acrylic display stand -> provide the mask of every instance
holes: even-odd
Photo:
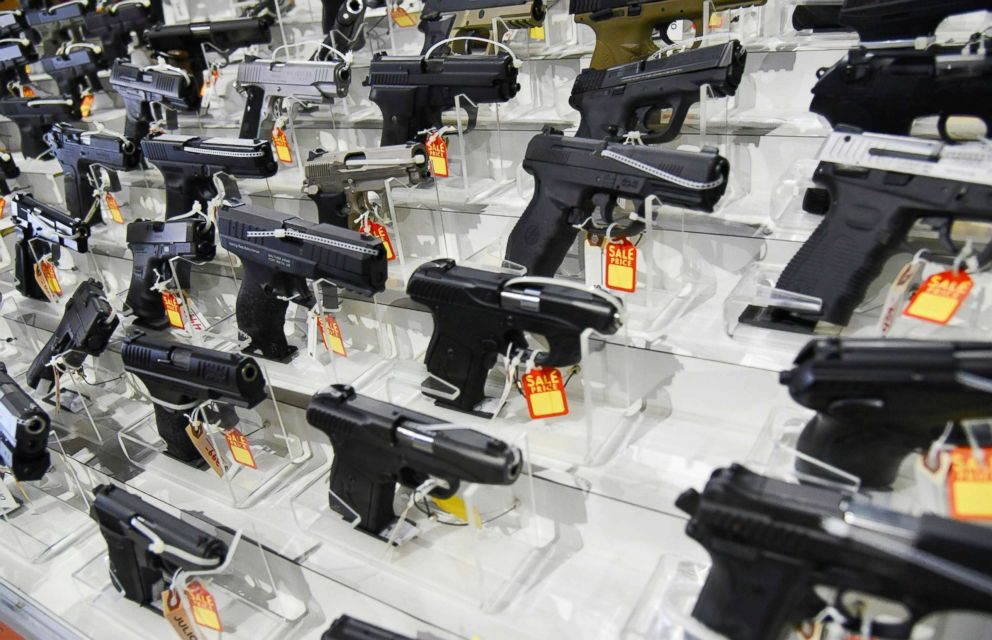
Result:
[[[708,572],[708,567],[674,555],[663,555],[658,565],[621,633],[621,640],[725,640],[721,635],[712,631],[692,617],[691,613]]]
[[[417,588],[430,588],[486,611],[497,611],[503,608],[533,580],[551,558],[558,535],[557,524],[537,511],[533,491],[533,480],[527,460],[527,437],[506,441],[522,450],[525,463],[524,470],[512,486],[463,484],[457,495],[465,505],[460,517],[442,510],[428,498],[409,509],[391,548],[388,541],[355,528],[361,519],[348,520],[330,508],[329,473],[316,478],[290,501],[298,527],[324,542],[324,547],[305,561],[315,570],[359,587],[380,580],[383,573],[409,582]],[[395,504],[400,515],[410,503],[408,490],[398,492]],[[434,517],[427,517],[428,510],[434,513]]]

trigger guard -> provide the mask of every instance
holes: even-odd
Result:
[[[468,118],[467,126],[465,132],[470,132],[474,130],[477,124],[478,112],[479,111],[478,107],[470,104],[466,104],[461,107],[465,110]]]

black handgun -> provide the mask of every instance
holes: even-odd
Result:
[[[645,199],[655,194],[664,204],[711,212],[726,190],[730,164],[713,147],[694,152],[562,136],[561,132],[550,128],[530,140],[522,167],[535,177],[535,191],[529,204],[511,232],[507,242],[506,259],[527,268],[529,275],[552,277],[562,263],[578,232],[577,225],[602,236],[610,225],[613,238],[631,236],[643,232],[643,224],[613,215],[618,198],[632,200],[643,215]]]
[[[533,360],[537,367],[558,367],[578,364],[581,358],[580,336],[587,328],[602,334],[615,334],[622,322],[623,305],[619,299],[602,291],[593,292],[569,286],[535,282],[529,278],[459,266],[448,258],[422,264],[409,278],[407,292],[411,299],[428,307],[434,320],[434,329],[425,358],[428,372],[459,390],[454,399],[436,397],[436,404],[470,413],[483,400],[486,380],[499,355],[505,355],[511,346],[516,352],[530,351],[524,332],[546,337],[549,351],[539,351]]]
[[[176,286],[187,291],[190,283],[191,262],[208,262],[216,256],[213,227],[200,217],[182,220],[164,221],[137,220],[127,225],[126,240],[133,257],[131,281],[125,302],[135,315],[135,323],[160,330],[169,324],[160,292],[152,289],[158,282],[170,279],[171,274],[169,262],[175,258],[181,260],[175,266]]]
[[[20,170],[17,166],[12,155],[5,152],[0,152],[0,195],[9,195],[11,191],[8,181],[16,179],[20,174]]]
[[[60,94],[71,99],[77,104],[81,104],[83,90],[85,89],[92,93],[102,89],[97,73],[100,67],[100,59],[92,47],[75,47],[71,51],[42,58],[38,63],[43,71],[49,75],[55,83]]]
[[[950,140],[945,126],[951,116],[971,116],[982,120],[992,136],[992,50],[962,52],[961,47],[933,46],[924,50],[911,48],[883,49],[854,48],[832,67],[819,70],[819,79],[812,91],[811,111],[824,117],[834,126],[843,124],[872,132],[905,135],[910,134],[914,119],[929,116],[939,116],[938,129],[945,140]],[[986,46],[992,46],[992,38],[985,38]]]
[[[474,430],[460,428],[432,429],[425,426],[439,424],[435,418],[365,396],[357,395],[351,386],[334,385],[312,396],[306,415],[307,422],[330,437],[334,453],[330,476],[330,507],[347,521],[359,520],[356,528],[375,536],[388,537],[386,531],[397,519],[393,506],[396,483],[415,489],[431,476],[444,482],[429,494],[442,500],[456,495],[461,481],[483,484],[508,485],[515,481],[523,465],[520,449]]]
[[[249,350],[270,359],[283,360],[293,355],[298,348],[288,345],[283,328],[289,300],[310,309],[317,303],[307,281],[322,279],[365,295],[371,295],[384,290],[387,277],[387,261],[385,249],[379,239],[333,225],[313,223],[291,215],[234,200],[226,200],[219,210],[217,223],[221,246],[240,258],[243,266],[243,276],[236,304],[236,317],[239,330],[250,338]]]
[[[866,498],[820,487],[795,485],[757,475],[738,465],[715,470],[702,493],[690,489],[680,496],[675,505],[691,516],[685,532],[709,551],[713,564],[691,614],[701,623],[732,640],[765,640],[785,637],[793,629],[829,606],[814,587],[831,587],[835,620],[851,633],[862,631],[864,594],[901,604],[899,616],[881,616],[870,620],[872,638],[909,638],[917,621],[933,613],[952,610],[992,612],[992,549],[987,528],[930,515],[915,517],[871,505]]]
[[[588,69],[579,74],[573,86],[569,104],[582,115],[576,138],[618,139],[628,132],[638,131],[648,134],[641,137],[645,143],[669,142],[679,135],[690,107],[700,100],[700,88],[705,85],[718,97],[734,96],[742,78],[746,60],[746,51],[737,40],[725,44],[685,51],[668,57],[630,63],[604,70]],[[666,125],[657,124],[658,116],[665,109],[671,109],[671,117]]]
[[[39,35],[39,41],[45,53],[55,53],[64,43],[75,39],[73,31],[83,23],[84,17],[90,10],[90,0],[77,0],[72,2],[62,2],[48,7],[29,10],[24,12],[25,20],[30,28]]]
[[[362,27],[367,6],[365,0],[322,0],[322,30],[326,37],[323,43],[342,53],[361,50],[365,44],[365,39]],[[325,60],[332,54],[322,47],[314,55],[315,60]]]
[[[125,136],[133,140],[142,140],[148,135],[150,124],[154,118],[151,105],[156,104],[165,109],[187,112],[195,112],[200,109],[201,99],[198,89],[198,82],[192,76],[177,68],[173,71],[152,67],[142,67],[123,60],[116,60],[112,68],[109,82],[111,86],[122,98],[126,108]]]
[[[26,39],[33,44],[40,42],[40,34],[30,28],[23,10],[18,9],[16,10],[0,11],[0,39],[4,40],[11,39]]]
[[[528,29],[542,26],[547,12],[544,0],[425,0],[418,28],[426,37],[421,53],[425,54],[434,45],[450,37],[474,37],[502,43],[509,29]],[[445,53],[470,54],[475,48],[472,41],[456,41],[445,47]],[[496,48],[489,44],[485,50],[491,54]]]
[[[347,228],[357,215],[372,208],[372,202],[368,194],[385,190],[387,181],[395,180],[404,185],[413,186],[431,179],[428,153],[424,145],[419,143],[409,143],[404,145],[359,149],[333,153],[319,148],[310,152],[304,167],[304,181],[303,190],[316,204],[319,222]]]
[[[410,638],[390,631],[347,615],[342,615],[333,621],[331,625],[321,636],[322,640],[428,640],[419,633],[417,639]]]
[[[177,66],[184,68],[193,76],[198,95],[202,85],[204,72],[209,68],[204,51],[209,50],[220,54],[226,62],[232,53],[240,48],[260,44],[268,44],[271,40],[270,28],[274,21],[274,17],[266,15],[258,17],[170,25],[158,24],[145,31],[142,35],[145,45],[150,49],[164,56]]]
[[[44,137],[54,124],[61,121],[78,121],[81,117],[78,103],[69,98],[62,97],[54,98],[43,98],[7,97],[0,100],[0,115],[11,119],[20,131],[20,150],[25,157],[36,158],[49,150]]]
[[[942,21],[948,17],[959,14],[990,9],[989,0],[943,0],[937,3],[930,0],[845,0],[839,16],[840,23],[855,30],[862,42],[870,42],[890,40],[911,40],[917,37],[933,35]]]
[[[68,367],[75,369],[80,367],[87,356],[99,356],[105,351],[110,339],[120,322],[108,300],[102,284],[94,279],[88,279],[81,283],[66,303],[59,325],[29,367],[26,376],[28,386],[36,390],[43,379],[54,386],[55,374],[51,361],[55,357],[61,355]]]
[[[884,488],[892,485],[903,460],[912,452],[925,449],[940,437],[948,423],[992,416],[992,394],[980,383],[992,377],[992,343],[964,343],[906,340],[843,340],[834,338],[810,342],[797,356],[792,370],[782,372],[780,379],[796,402],[818,413],[802,431],[797,447],[800,452],[858,477],[865,488]],[[796,458],[796,468],[800,473],[836,480],[837,476],[818,465]]]
[[[17,235],[15,247],[15,276],[17,280],[17,289],[23,296],[47,302],[47,297],[36,279],[35,268],[40,259],[50,251],[52,255],[52,263],[57,262],[60,247],[64,246],[78,253],[87,253],[90,228],[87,223],[39,201],[28,193],[20,192],[10,197],[12,216]]]
[[[155,17],[155,6],[161,15],[161,3],[142,0],[122,0],[115,3],[102,4],[102,10],[89,12],[84,17],[84,29],[88,37],[100,39],[104,60],[115,60],[129,57],[129,46],[133,34],[141,34],[150,26],[162,20]]]
[[[129,171],[140,168],[142,159],[140,149],[132,142],[108,133],[80,129],[64,123],[56,123],[46,135],[46,139],[54,156],[63,168],[66,206],[70,214],[91,224],[103,222],[100,207],[96,205],[94,191],[98,184],[93,183],[100,178],[93,174],[93,167],[108,169],[112,185],[116,180],[116,171]]]
[[[206,212],[207,203],[218,194],[212,177],[218,173],[224,173],[239,178],[265,178],[273,176],[279,167],[273,156],[271,141],[233,138],[205,138],[183,135],[165,134],[141,139],[141,145],[144,158],[162,172],[166,188],[166,219],[190,212],[197,201]]]
[[[0,361],[0,465],[9,468],[17,480],[22,481],[40,480],[50,465],[50,456],[47,447],[50,430],[50,420],[47,414],[14,380],[7,372],[6,365]]]
[[[25,67],[38,59],[27,38],[21,39],[12,38],[4,42],[0,42],[0,77],[3,81],[4,95],[6,95],[6,86],[12,82],[17,82],[21,84],[27,84],[30,78]]]
[[[490,56],[446,56],[424,59],[420,57],[389,56],[377,51],[371,62],[369,74],[363,84],[370,87],[370,100],[376,103],[382,113],[383,127],[380,146],[401,144],[412,141],[424,142],[423,136],[418,137],[419,132],[442,126],[442,113],[455,107],[455,98],[460,95],[466,98],[460,106],[468,112],[468,129],[474,128],[478,110],[471,105],[506,102],[517,94],[519,87],[517,81],[518,71],[511,56],[503,52]]]
[[[172,408],[156,403],[154,408],[157,430],[167,446],[165,453],[182,462],[191,463],[200,460],[201,456],[185,430],[190,421],[188,414],[195,406],[208,400],[215,402],[207,411],[209,421],[219,421],[223,429],[238,424],[238,418],[232,407],[253,408],[267,398],[266,381],[256,361],[249,356],[177,343],[138,334],[127,338],[122,346],[121,355],[125,370],[141,379],[152,398],[183,409]]]
[[[814,0],[815,4],[798,4],[793,11],[792,18],[793,28],[797,31],[810,31],[817,33],[842,31],[846,28],[840,23],[840,13],[844,0],[835,0],[836,4],[827,4]]]
[[[819,311],[796,311],[785,308],[748,306],[739,321],[758,326],[802,332],[814,331],[819,321],[845,326],[887,260],[900,251],[913,225],[921,218],[938,230],[950,256],[960,252],[951,240],[951,227],[956,220],[992,221],[992,155],[982,142],[951,145],[922,139],[842,131],[827,136],[812,180],[829,194],[829,210],[820,225],[787,265],[774,288],[821,300]]]
[[[228,552],[228,547],[223,541],[147,503],[124,489],[107,484],[94,488],[94,499],[90,508],[90,517],[98,523],[108,548],[110,577],[114,585],[127,599],[147,607],[160,603],[162,595],[179,570],[194,571],[209,570],[222,564]]]

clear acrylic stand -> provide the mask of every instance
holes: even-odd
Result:
[[[215,600],[222,633],[194,624],[195,632],[204,638],[223,637],[251,640],[275,640],[294,636],[315,604],[301,576],[293,576],[301,570],[267,551],[247,537],[241,537],[234,548],[232,535],[181,514],[187,522],[225,541],[229,548],[229,557],[223,572],[189,576],[204,586]],[[72,574],[80,586],[95,594],[88,601],[89,615],[96,613],[127,628],[130,637],[147,637],[149,625],[157,624],[168,630],[168,624],[163,618],[159,603],[153,608],[143,608],[128,600],[115,588],[110,579],[108,553],[102,552]],[[194,621],[185,594],[182,600],[189,621]]]
[[[446,512],[433,502],[420,502],[408,511],[404,535],[397,538],[398,546],[391,547],[387,541],[357,529],[358,519],[349,521],[330,508],[329,474],[322,474],[290,500],[297,525],[326,544],[305,561],[311,568],[361,589],[364,583],[380,582],[382,573],[406,581],[418,588],[429,588],[487,612],[500,611],[534,579],[552,558],[558,534],[556,523],[536,509],[525,434],[508,443],[521,448],[526,465],[514,485],[508,486],[463,484],[457,496],[464,508]],[[409,492],[399,491],[396,498],[397,513],[401,514],[409,502]]]
[[[669,640],[726,640],[723,636],[714,632],[692,617],[691,613],[708,573],[708,567],[676,555],[664,554],[659,562],[639,600],[621,632],[621,640],[658,640],[662,638]]]
[[[246,508],[295,477],[321,465],[324,461],[313,451],[308,441],[286,430],[278,402],[274,400],[274,391],[266,367],[259,361],[269,385],[270,401],[265,401],[254,409],[234,408],[239,420],[235,426],[247,440],[255,467],[239,463],[222,430],[210,425],[205,425],[206,436],[220,456],[226,470],[221,478],[210,468],[198,468],[175,459],[165,454],[166,444],[159,435],[153,415],[119,432],[118,437],[127,460],[141,469],[165,476],[172,482],[178,482],[201,494],[238,508]]]
[[[15,509],[6,511],[2,516],[5,545],[8,551],[33,563],[45,562],[94,532],[95,526],[89,515],[90,495],[96,483],[87,467],[56,452],[62,448],[54,433],[51,438],[55,444],[51,453],[52,466],[39,481],[17,482],[9,472],[2,475],[6,490],[19,504]]]

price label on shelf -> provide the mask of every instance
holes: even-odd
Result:
[[[88,94],[82,97],[80,105],[80,113],[83,118],[87,117],[91,114],[95,97],[93,94]]]
[[[193,581],[186,586],[186,595],[189,600],[195,622],[201,626],[218,632],[222,631],[222,628],[217,606],[213,597],[203,585],[198,581]]]
[[[181,309],[181,304],[176,295],[169,291],[162,291],[161,295],[168,322],[170,326],[177,329],[184,330],[185,326],[184,315]]]
[[[170,588],[162,592],[162,607],[163,615],[180,638],[184,640],[200,640],[188,618],[185,610],[182,606],[181,600],[179,594],[176,589]]]
[[[34,267],[34,274],[37,283],[50,302],[55,302],[63,295],[63,291],[59,282],[55,268],[49,257],[46,257],[36,263]]]
[[[346,358],[347,354],[339,324],[330,312],[322,316],[318,315],[316,319],[318,333],[321,337],[325,349],[335,354]]]
[[[945,325],[953,318],[973,288],[974,284],[970,276],[964,271],[948,271],[935,274],[927,279],[917,291],[904,311],[904,315],[938,324]]]
[[[379,238],[383,243],[386,253],[387,261],[393,261],[396,257],[388,232],[385,226],[375,221],[364,224],[360,229],[361,232]]]
[[[109,191],[104,193],[103,199],[102,199],[105,212],[109,213],[110,217],[116,223],[124,225],[125,221],[122,215],[120,207],[114,195]]]
[[[606,242],[604,246],[604,256],[606,261],[605,270],[605,284],[607,288],[633,293],[636,289],[636,276],[637,250],[627,237],[617,242]]]
[[[952,518],[960,520],[992,520],[992,448],[982,449],[984,459],[976,459],[973,450],[969,447],[958,447],[950,452],[950,466],[947,482],[949,501],[949,512]]]
[[[537,367],[525,374],[522,380],[523,392],[527,402],[529,412],[532,419],[539,419],[565,415],[569,412],[562,374],[558,368],[543,368]]]
[[[432,174],[436,177],[449,177],[447,144],[442,136],[434,134],[427,140],[427,145]]]
[[[284,129],[279,126],[275,126],[272,131],[271,138],[279,161],[285,163],[293,163],[293,155]]]
[[[253,469],[257,469],[257,465],[248,440],[240,430],[234,427],[225,430],[224,434],[233,458],[236,463]]]
[[[395,7],[390,12],[390,17],[395,25],[401,28],[407,28],[417,26],[418,22],[412,15],[403,8],[399,7]]]

